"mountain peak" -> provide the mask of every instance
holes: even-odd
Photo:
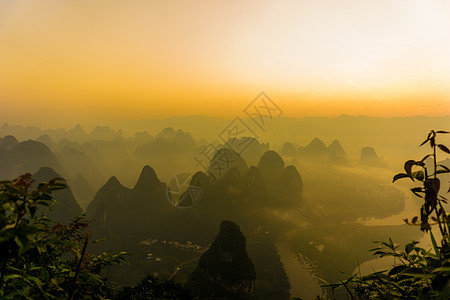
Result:
[[[116,186],[121,185],[121,184],[117,178],[116,176],[112,176],[112,178],[111,176],[105,185],[106,186]]]
[[[224,177],[228,170],[230,170],[233,168],[237,168],[240,174],[245,174],[248,168],[246,161],[241,157],[241,155],[232,149],[228,148],[221,148],[215,152],[209,166],[208,172],[216,178],[220,178]]]
[[[258,168],[263,172],[267,170],[271,172],[276,171],[280,171],[280,172],[284,169],[285,165],[284,161],[278,153],[272,150],[269,150],[264,153],[261,157],[258,164]]]
[[[316,155],[314,156],[320,155],[318,156],[326,154],[328,150],[326,146],[323,142],[323,141],[316,137],[301,151],[309,155]]]
[[[346,156],[346,154],[343,148],[340,143],[336,138],[328,147],[329,152],[331,153],[335,153],[337,155],[341,155]]]
[[[71,130],[74,132],[85,134],[85,132],[81,125],[80,124],[76,124],[74,128]]]
[[[10,128],[9,124],[6,122],[5,121],[0,129],[1,130],[6,130]]]
[[[144,166],[142,170],[138,180],[134,188],[134,190],[138,190],[145,189],[148,187],[152,187],[156,184],[155,183],[159,184],[160,182],[154,169],[147,165],[145,166]]]
[[[307,147],[319,147],[323,148],[322,147],[326,148],[326,147],[322,140],[321,140],[317,137],[315,137],[310,143]]]
[[[19,143],[15,137],[10,135],[8,135],[3,138],[3,139],[0,140],[0,150],[6,150],[8,151],[12,149],[19,144]]]
[[[55,171],[52,168],[48,167],[41,167],[33,176],[33,177],[38,178],[43,181],[47,181],[51,180],[55,178],[61,178],[61,176]]]
[[[246,246],[246,239],[237,224],[227,220],[221,223],[219,232],[211,246],[200,258],[197,269],[192,274],[189,280],[188,285],[192,290],[195,295],[201,298],[246,299],[254,299],[255,282],[256,274],[254,265],[247,253]]]

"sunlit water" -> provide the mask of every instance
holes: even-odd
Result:
[[[311,262],[296,255],[291,251],[287,242],[285,241],[280,241],[276,243],[276,247],[281,258],[281,262],[282,262],[291,284],[291,297],[298,297],[305,300],[311,299],[315,299],[316,296],[322,294],[322,290],[319,281],[314,275],[317,271],[317,267],[311,264]]]
[[[384,218],[376,218],[364,219],[360,218],[357,222],[367,226],[385,226],[400,225],[405,224],[403,220],[406,218],[411,219],[419,214],[422,203],[421,199],[414,196],[408,188],[400,187],[395,187],[405,194],[405,204],[404,208],[400,213]]]
[[[411,218],[419,214],[421,205],[423,200],[414,196],[408,188],[398,188],[405,193],[405,206],[403,211],[395,215],[380,219],[359,220],[357,221],[367,226],[379,226],[400,225],[405,224],[403,219],[407,218],[411,220]],[[386,257],[382,258],[376,258],[365,262],[355,269],[354,272],[362,275],[366,275],[375,271],[379,271],[391,268],[391,267],[397,263],[390,257]],[[432,248],[430,236],[429,234],[424,234],[419,240],[419,246],[428,250]],[[440,239],[440,233],[434,228],[433,233],[437,241]],[[412,227],[411,230],[419,230],[415,227]]]

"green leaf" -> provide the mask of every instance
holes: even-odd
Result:
[[[439,249],[438,247],[434,236],[431,230],[428,232],[430,233],[430,237],[434,250],[436,255],[439,255],[440,251],[439,253]]]
[[[51,278],[50,282],[57,286],[58,286],[58,280],[55,278]]]
[[[42,270],[42,278],[44,282],[47,282],[49,279],[49,275],[48,271],[44,268]]]
[[[434,273],[442,272],[446,273],[450,273],[450,267],[440,267],[435,269],[431,272]]]
[[[16,237],[15,235],[14,240],[19,247],[21,251],[23,248],[23,244],[19,237],[17,235]]]
[[[32,276],[27,276],[27,280],[28,279],[34,282],[40,287],[42,286],[42,282],[39,278]]]
[[[404,265],[399,265],[401,266],[397,266],[391,269],[388,273],[389,276],[395,275],[402,272],[406,269],[408,268],[408,267]]]

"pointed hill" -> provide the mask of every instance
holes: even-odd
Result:
[[[288,142],[286,142],[281,149],[280,153],[284,156],[293,156],[297,155],[297,150],[293,144]]]
[[[101,219],[96,218],[97,215],[102,215],[108,211],[115,211],[117,213],[124,209],[129,203],[130,195],[129,191],[131,190],[122,185],[114,175],[97,191],[94,198],[87,207],[86,212],[88,218],[94,218],[97,223],[104,222],[103,218]],[[102,207],[101,211],[98,210]]]
[[[87,216],[95,219],[96,226],[100,226],[107,229],[110,233],[119,232],[125,235],[143,236],[148,234],[149,230],[153,225],[167,217],[163,212],[173,208],[170,203],[167,197],[167,186],[159,181],[154,170],[148,166],[144,166],[135,187],[131,189],[123,186],[115,176],[111,177],[108,181],[96,194],[92,202],[87,207]]]
[[[65,189],[56,191],[52,193],[52,197],[58,202],[52,207],[51,211],[46,213],[49,218],[62,223],[68,223],[72,218],[81,215],[82,210],[75,199],[71,190],[69,186]],[[33,176],[36,185],[41,182],[48,182],[53,179],[62,177],[52,169],[48,167],[41,167]]]
[[[309,156],[321,156],[327,154],[328,150],[326,146],[320,139],[316,137],[304,148],[302,150],[302,154]]]
[[[242,233],[238,225],[230,221],[223,221],[220,226],[220,230],[214,241],[210,247],[200,258],[197,269],[192,273],[187,284],[188,288],[192,291],[193,295],[201,298],[214,299],[254,299],[256,274],[254,265],[247,253],[246,244],[246,239]]]
[[[335,139],[328,147],[328,151],[331,155],[331,153],[335,153],[338,156],[347,156],[346,153],[338,140]]]
[[[51,151],[55,151],[57,148],[57,144],[52,140],[48,134],[44,134],[40,136],[35,140],[38,142],[40,142],[46,145]]]
[[[133,189],[134,193],[145,198],[145,195],[157,194],[161,194],[161,192],[165,192],[163,190],[164,186],[160,181],[154,169],[147,165],[144,166],[138,179]]]
[[[76,126],[72,129],[70,129],[67,133],[66,138],[72,141],[81,142],[82,142],[86,141],[89,137],[80,124],[76,124]]]

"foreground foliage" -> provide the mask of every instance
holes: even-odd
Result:
[[[81,217],[76,217],[68,224],[61,224],[53,221],[46,217],[45,213],[55,202],[50,193],[67,187],[62,179],[54,179],[47,183],[41,183],[34,189],[31,174],[25,174],[12,181],[0,181],[0,299],[105,299],[111,297],[112,291],[110,283],[106,279],[103,270],[106,266],[126,263],[125,253],[113,254],[106,252],[96,255],[88,253],[87,248],[90,238],[88,223]]]
[[[334,284],[324,285],[333,289],[345,288],[349,296],[354,299],[450,299],[450,215],[446,213],[444,206],[447,202],[446,198],[439,195],[441,183],[438,175],[450,172],[448,167],[437,163],[437,150],[450,154],[450,150],[443,144],[437,144],[436,138],[438,134],[447,134],[447,131],[431,131],[426,139],[420,146],[430,144],[432,152],[419,161],[409,160],[404,165],[405,172],[394,175],[393,182],[403,178],[408,178],[415,182],[419,182],[421,186],[410,189],[415,195],[424,200],[420,212],[420,216],[413,217],[411,221],[404,219],[407,224],[419,226],[422,231],[429,233],[433,248],[429,250],[419,247],[417,241],[413,241],[402,248],[389,238],[389,242],[375,242],[379,245],[371,250],[376,257],[393,257],[397,264],[390,269],[372,273],[363,277],[358,273],[344,281]],[[433,226],[439,228],[440,243],[437,242],[432,230]],[[430,158],[434,161],[431,168],[424,163]]]
[[[182,300],[188,300],[192,298],[188,290],[181,285],[172,280],[160,280],[148,274],[137,286],[126,286],[116,295],[115,299],[120,300],[129,300],[152,299]]]

